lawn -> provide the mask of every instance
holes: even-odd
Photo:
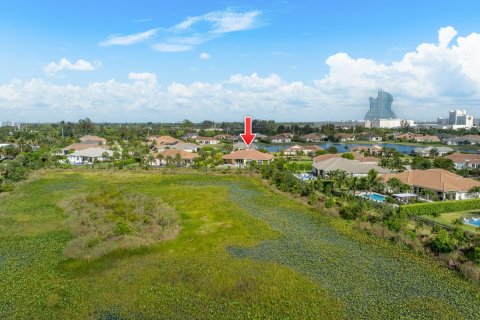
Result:
[[[50,171],[20,185],[13,193],[0,195],[0,319],[132,319],[168,318],[173,319],[320,319],[357,318],[480,318],[478,304],[480,291],[449,271],[422,257],[417,256],[387,242],[358,233],[343,221],[325,218],[301,204],[278,194],[253,178],[192,173],[186,174],[166,174],[167,171],[124,172]],[[97,260],[67,259],[63,251],[75,237],[67,222],[67,217],[60,204],[82,193],[115,190],[138,193],[161,200],[176,210],[180,217],[180,231],[175,238],[136,249],[115,251]]]
[[[468,211],[455,212],[447,213],[442,213],[439,217],[427,216],[421,216],[424,218],[441,223],[455,227],[452,222],[456,219],[460,218],[461,220],[464,217],[468,217],[472,215],[480,216],[480,212],[477,210],[472,210]],[[475,226],[467,224],[462,224],[464,225],[460,226],[466,230],[473,232],[479,232],[477,228]]]

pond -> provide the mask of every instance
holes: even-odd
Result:
[[[316,144],[321,148],[326,149],[332,146],[336,148],[339,153],[348,152],[352,148],[358,146],[372,146],[375,144],[361,143],[346,143],[328,142]],[[396,149],[399,153],[404,154],[411,154],[412,150],[420,146],[407,145],[388,143],[378,143],[379,146],[385,147],[392,148]],[[276,144],[274,145],[264,145],[260,146],[271,152],[278,152],[282,150],[286,149],[293,144]],[[468,153],[476,153],[477,150],[465,148],[457,149],[458,151]]]

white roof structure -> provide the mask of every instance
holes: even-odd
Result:
[[[373,169],[380,173],[389,173],[389,171],[377,165],[368,163],[364,163],[360,161],[356,160],[351,160],[339,157],[337,158],[332,158],[322,161],[313,163],[313,167],[319,171],[329,172],[333,171],[338,170],[344,171],[350,174],[360,175],[361,174],[368,174],[369,171]]]
[[[70,157],[85,157],[96,158],[103,157],[103,153],[107,152],[106,153],[110,156],[113,156],[113,151],[97,147],[93,147],[95,148],[89,148],[82,150],[77,151],[67,156]]]

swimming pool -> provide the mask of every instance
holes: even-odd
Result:
[[[386,196],[376,193],[365,193],[360,195],[363,197],[374,201],[375,201],[383,203],[384,201],[385,203]]]
[[[473,217],[471,218],[464,218],[464,222],[467,224],[472,225],[478,227],[480,227],[480,217],[475,218]]]

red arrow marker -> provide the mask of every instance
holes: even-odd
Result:
[[[251,116],[246,116],[244,122],[244,134],[240,134],[240,135],[244,142],[247,146],[250,146],[256,135],[257,134],[252,134],[252,120]]]

